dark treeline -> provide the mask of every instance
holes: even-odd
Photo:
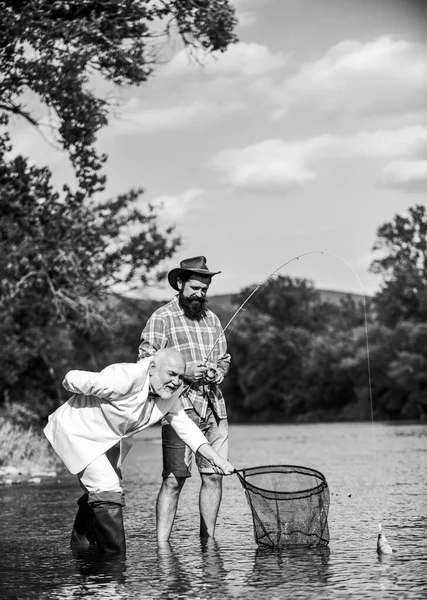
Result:
[[[425,419],[427,415],[427,347],[425,253],[415,253],[416,247],[425,244],[425,234],[408,244],[402,244],[401,233],[389,224],[379,229],[378,249],[383,248],[380,241],[387,243],[388,257],[375,262],[371,269],[387,270],[381,290],[374,298],[367,298],[365,303],[355,296],[345,296],[338,302],[325,302],[310,281],[283,276],[275,277],[252,298],[226,332],[232,359],[232,368],[223,385],[232,422],[259,422],[341,420],[365,420],[371,418],[371,399],[374,419]],[[58,325],[44,334],[41,322],[35,334],[42,345],[39,355],[30,354],[33,349],[15,337],[15,343],[21,343],[21,349],[13,355],[22,359],[14,368],[21,370],[19,377],[7,381],[4,372],[1,381],[3,402],[15,407],[26,406],[43,420],[47,414],[67,397],[60,384],[64,373],[71,368],[98,370],[113,362],[136,360],[140,333],[147,318],[162,303],[117,296],[110,296],[98,310],[98,318],[90,329]],[[210,305],[225,324],[254,288],[250,287],[235,295],[211,297]],[[406,233],[411,223],[418,229],[427,227],[427,213],[424,207],[416,206],[402,224],[400,216],[396,217],[395,225],[401,223]],[[367,341],[369,345],[370,374],[368,370]],[[3,347],[3,357],[11,350]],[[393,250],[395,261],[389,261]],[[408,260],[404,269],[405,252]]]

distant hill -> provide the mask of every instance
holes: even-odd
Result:
[[[353,299],[355,303],[363,303],[364,296],[360,293],[351,293],[334,290],[328,290],[318,289],[320,296],[321,302],[329,302],[335,304],[339,304],[341,300],[349,296]],[[209,296],[209,307],[215,310],[214,306],[236,306],[235,298],[236,294],[221,294]],[[367,300],[371,296],[366,296]]]
[[[217,314],[223,323],[232,316],[239,306],[236,300],[237,293],[233,294],[228,294],[208,295],[208,307]],[[134,310],[142,311],[146,319],[156,309],[168,302],[168,300],[141,299],[136,297],[132,297],[122,296],[122,302],[126,302],[129,308],[133,307]],[[344,291],[318,289],[321,301],[335,304],[339,304],[343,298],[349,297],[353,299],[356,304],[363,304],[364,294],[342,292]],[[368,301],[372,296],[365,296]],[[120,303],[120,296],[115,300]],[[174,296],[171,294],[170,300]]]
[[[360,293],[351,293],[333,290],[318,290],[322,302],[329,302],[335,304],[339,304],[342,299],[349,296],[353,299],[356,304],[363,303],[364,295]],[[370,296],[366,296],[366,299],[370,298]]]

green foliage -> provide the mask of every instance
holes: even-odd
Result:
[[[101,200],[99,194],[105,183],[103,168],[106,158],[96,150],[98,130],[107,125],[111,106],[107,100],[97,95],[95,82],[102,80],[117,86],[140,85],[150,77],[157,62],[164,59],[165,41],[178,37],[189,50],[200,48],[203,52],[223,51],[236,40],[234,8],[225,0],[24,0],[0,1],[0,65],[2,76],[0,83],[0,197],[1,204],[0,223],[0,359],[3,367],[0,373],[0,403],[19,401],[30,405],[37,414],[44,415],[62,401],[61,378],[70,367],[88,358],[93,365],[117,356],[135,357],[137,339],[132,353],[115,342],[121,317],[108,311],[112,304],[107,298],[119,286],[144,286],[165,276],[159,265],[174,253],[180,242],[171,227],[162,232],[158,227],[156,210],[152,206],[141,207],[140,190],[131,190],[115,199]],[[33,167],[23,156],[12,157],[8,129],[12,118],[21,117],[40,129],[40,105],[47,111],[56,143],[69,155],[77,181],[76,191],[64,185],[60,193],[52,188],[50,169]]]
[[[105,179],[101,169],[106,157],[97,152],[95,144],[98,131],[107,124],[110,106],[106,99],[98,97],[93,90],[93,79],[95,75],[120,86],[139,85],[147,80],[152,73],[166,39],[177,35],[187,46],[201,48],[207,52],[225,50],[229,44],[236,41],[234,9],[227,0],[165,0],[161,2],[142,0],[0,0],[0,69],[2,73],[0,84],[0,117],[5,124],[11,115],[23,117],[36,126],[40,125],[37,112],[28,108],[24,103],[32,93],[52,114],[51,125],[57,128],[56,141],[70,156],[81,189],[90,195],[104,187]]]
[[[377,231],[378,239],[373,249],[381,252],[383,256],[372,263],[371,270],[382,275],[384,279],[383,287],[376,297],[376,301],[379,321],[390,326],[395,325],[401,321],[412,320],[419,322],[425,322],[427,318],[427,208],[421,204],[409,209],[407,216],[396,215],[393,222],[382,225]]]
[[[366,301],[366,323],[363,303],[357,303],[349,295],[336,305],[319,301],[320,297],[309,281],[280,277],[272,281],[249,301],[228,338],[232,361],[231,370],[223,385],[232,420],[265,421],[360,420],[381,419],[425,419],[427,415],[427,326],[423,323],[403,321],[392,328],[378,322],[375,307]],[[240,305],[256,287],[244,291],[237,297]]]
[[[105,301],[103,297],[118,285],[136,282],[141,286],[162,278],[165,274],[157,267],[163,260],[172,256],[180,240],[172,235],[173,229],[162,232],[158,229],[156,210],[149,206],[144,211],[136,207],[139,190],[94,205],[85,199],[81,192],[73,193],[68,189],[61,195],[52,189],[49,170],[32,167],[23,157],[7,158],[7,146],[0,147],[0,192],[2,203],[0,218],[0,335],[4,342],[0,350],[0,356],[3,367],[0,376],[0,385],[5,399],[22,399],[37,404],[36,398],[39,393],[58,402],[61,396],[59,375],[74,353],[73,335],[84,334],[99,326],[108,327],[108,321],[100,307]]]
[[[319,294],[308,280],[280,276],[272,279],[258,290],[245,305],[245,309],[234,322],[228,337],[232,361],[231,371],[223,386],[232,416],[254,421],[277,420],[338,419],[347,404],[355,401],[356,395],[353,382],[344,363],[346,357],[351,356],[353,350],[352,329],[365,322],[363,306],[346,296],[339,305],[321,301]],[[244,289],[237,297],[237,306],[243,303],[257,287]]]
[[[322,335],[314,336],[307,353],[302,377],[304,392],[304,414],[316,419],[323,420],[327,419],[334,420],[341,414],[344,408],[356,401],[355,381],[348,368],[347,360],[353,355],[355,344],[355,338],[359,332],[359,329],[340,328],[335,326],[325,331]],[[366,371],[360,375],[362,380],[366,380]],[[361,418],[359,413],[355,418]]]

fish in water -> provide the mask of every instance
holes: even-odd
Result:
[[[392,548],[388,542],[386,537],[381,531],[381,524],[379,524],[379,532],[377,540],[377,553],[380,555],[386,554],[390,554],[394,553]]]

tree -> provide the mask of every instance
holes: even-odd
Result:
[[[303,403],[301,388],[301,376],[304,359],[311,337],[307,331],[301,328],[288,326],[280,328],[276,321],[269,315],[257,313],[248,313],[242,318],[239,329],[235,331],[229,342],[229,346],[232,357],[232,365],[230,373],[226,380],[225,392],[230,399],[231,411],[235,410],[242,418],[260,422],[275,420],[292,420],[299,413]]]
[[[140,194],[136,191],[94,205],[88,201],[83,201],[80,192],[73,193],[69,190],[62,196],[51,187],[49,170],[30,166],[24,158],[6,159],[7,146],[0,147],[0,191],[2,202],[0,223],[0,334],[3,340],[1,355],[3,366],[0,381],[3,394],[12,399],[22,397],[27,387],[47,393],[46,386],[40,386],[41,373],[45,373],[51,395],[58,397],[58,374],[63,362],[72,352],[72,332],[88,332],[101,323],[105,325],[108,321],[100,307],[107,293],[111,292],[116,284],[130,284],[136,276],[140,286],[165,276],[158,266],[164,259],[172,256],[180,240],[172,235],[172,227],[163,232],[158,229],[155,210],[149,206],[145,212],[131,207]],[[136,229],[135,233],[129,234],[129,228]],[[31,381],[40,385],[27,385]]]
[[[253,286],[243,289],[239,294],[237,300],[241,305],[253,292],[253,295],[244,308],[252,313],[259,313],[269,315],[277,322],[280,327],[287,325],[297,326],[309,329],[317,329],[324,321],[321,314],[322,310],[319,292],[315,289],[313,283],[309,280],[279,275],[271,279],[264,285],[260,286],[259,290],[255,291],[257,286]]]
[[[347,410],[349,405],[353,405],[356,399],[355,388],[355,383],[346,364],[346,360],[353,355],[356,349],[356,342],[358,329],[350,330],[346,328],[340,329],[335,322],[333,328],[323,333],[313,337],[305,357],[302,379],[302,385],[305,391],[305,419],[323,420],[327,419],[334,420],[341,419]],[[353,413],[352,417],[355,421],[366,415]],[[365,369],[365,381],[367,374]]]
[[[0,136],[0,332],[3,342],[0,353],[4,367],[0,375],[0,400],[25,400],[46,410],[50,403],[61,401],[60,375],[81,347],[82,338],[111,325],[105,296],[119,283],[128,285],[136,280],[141,286],[165,277],[158,265],[173,254],[180,242],[171,226],[162,232],[158,227],[156,210],[149,206],[143,210],[135,205],[142,190],[132,190],[112,200],[101,200],[99,193],[104,189],[105,177],[102,171],[106,156],[99,154],[95,147],[98,131],[108,124],[111,105],[93,91],[94,75],[117,86],[138,85],[148,80],[163,49],[163,41],[177,35],[188,49],[199,48],[205,52],[222,51],[236,40],[234,8],[225,0],[0,0],[0,124],[3,130]],[[11,157],[10,138],[7,131],[12,118],[23,118],[40,130],[42,126],[34,106],[34,99],[48,110],[56,143],[69,155],[77,180],[77,188],[73,192],[66,184],[59,193],[52,188],[50,169],[33,167],[23,156]]]
[[[384,281],[381,290],[375,297],[379,322],[392,326],[402,321],[409,320],[420,322],[425,322],[427,318],[427,210],[425,206],[417,205],[409,209],[407,216],[396,215],[392,223],[386,223],[379,228],[377,232],[378,239],[372,250],[382,252],[384,256],[372,262],[371,271],[383,275]]]
[[[89,195],[102,189],[105,181],[101,168],[107,157],[98,154],[95,144],[98,131],[108,123],[109,104],[106,99],[98,97],[92,89],[92,76],[96,75],[118,86],[139,85],[147,80],[152,73],[165,39],[176,33],[187,47],[198,48],[208,52],[225,50],[229,44],[237,40],[233,31],[236,24],[234,9],[227,0],[0,0],[0,69],[2,76],[0,83],[0,124],[7,125],[12,115],[23,117],[36,127],[41,127],[35,112],[25,105],[25,99],[32,93],[49,111],[54,118],[50,124],[57,128],[56,141],[69,155],[81,188]]]

